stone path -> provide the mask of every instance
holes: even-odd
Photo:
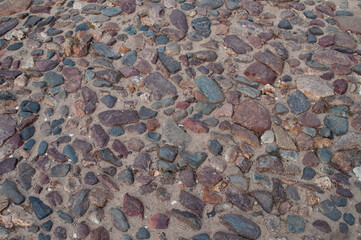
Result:
[[[96,240],[121,239],[189,240],[296,239],[308,240],[361,239],[361,47],[361,1],[274,0],[264,1],[242,0],[29,0],[0,0],[0,239],[24,240],[33,239],[45,240],[86,239]]]

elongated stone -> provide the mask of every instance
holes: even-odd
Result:
[[[243,237],[250,239],[257,239],[261,234],[261,230],[259,226],[251,220],[241,215],[235,214],[227,214],[222,216],[221,215],[220,222],[226,226],[231,230],[235,232]]]

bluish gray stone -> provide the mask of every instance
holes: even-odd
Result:
[[[340,117],[332,114],[328,114],[325,118],[324,120],[324,124],[336,135],[339,136],[344,134],[347,133],[348,129],[348,118]]]
[[[192,28],[196,31],[196,33],[202,36],[208,38],[211,32],[211,22],[209,18],[207,17],[199,17],[201,18],[197,18],[191,21]]]
[[[214,103],[223,102],[224,100],[223,92],[222,91],[216,82],[204,76],[201,76],[195,80],[196,85],[197,85],[208,99],[210,102]]]
[[[114,53],[112,49],[112,48],[105,44],[101,42],[92,42],[92,47],[100,54],[111,59],[117,59],[121,57],[120,53]]]
[[[301,91],[297,90],[292,94],[291,94],[287,101],[293,113],[298,114],[306,111],[310,108],[310,104],[308,99]]]
[[[220,217],[220,222],[225,225],[231,230],[232,230],[241,236],[250,239],[256,239],[261,235],[261,231],[259,226],[251,220],[241,215],[235,214],[227,214]]]
[[[111,208],[110,211],[112,218],[113,226],[120,231],[125,232],[126,232],[129,230],[130,226],[126,217],[119,209],[115,208]]]
[[[122,13],[122,9],[120,8],[112,7],[108,7],[110,8],[106,8],[101,11],[101,15],[102,14],[109,17],[115,16],[121,13]]]
[[[31,196],[30,195],[29,200],[31,203],[32,208],[36,216],[39,220],[41,220],[45,218],[51,214],[53,213],[53,211],[50,207],[43,203],[40,199],[36,197]]]
[[[324,215],[325,216],[334,221],[338,221],[341,218],[342,214],[331,201],[332,200],[327,199],[323,201],[322,201],[319,206],[318,211]]]
[[[289,231],[289,232],[298,234],[304,232],[306,224],[304,220],[301,218],[297,216],[293,215],[289,215],[287,218],[287,223]]]
[[[133,51],[130,51],[124,54],[121,59],[123,64],[125,64],[129,66],[133,66],[137,59],[137,51],[135,50],[131,50]]]
[[[173,74],[181,70],[182,68],[180,63],[171,56],[163,53],[159,53],[159,58],[164,65],[168,70],[169,72]]]
[[[1,191],[9,200],[18,205],[25,201],[25,197],[22,194],[18,189],[16,183],[10,180],[6,179],[2,184],[2,188]]]

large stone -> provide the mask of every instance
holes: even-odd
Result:
[[[261,172],[267,172],[272,173],[279,174],[283,173],[283,164],[281,160],[278,157],[269,155],[263,155],[257,158],[258,165],[257,168],[257,170]]]
[[[182,68],[180,62],[176,60],[171,56],[163,53],[159,53],[159,58],[160,60],[168,70],[171,74],[173,74],[181,70]]]
[[[172,209],[170,212],[170,213],[173,217],[189,226],[194,230],[200,230],[201,228],[201,222],[200,218],[196,215],[192,213],[187,211],[183,211],[176,209]]]
[[[150,167],[152,163],[152,160],[150,156],[147,152],[140,152],[138,156],[134,159],[133,168],[134,169],[142,171],[147,172],[150,170]]]
[[[154,97],[155,100],[160,100],[165,96],[169,95],[173,96],[177,94],[177,90],[175,86],[168,80],[159,72],[156,72],[149,74],[144,80],[145,85],[151,92]]]
[[[120,53],[114,53],[112,49],[112,48],[105,44],[101,42],[92,42],[92,46],[96,52],[102,55],[111,59],[117,59],[121,57]]]
[[[179,202],[185,207],[190,210],[194,212],[200,217],[202,218],[203,216],[203,212],[206,205],[203,201],[191,194],[183,190],[181,190],[179,198]]]
[[[333,64],[348,65],[352,62],[351,61],[348,56],[348,55],[341,53],[335,50],[327,49],[317,51],[313,56],[313,59],[322,64],[331,65]]]
[[[196,33],[206,38],[209,37],[209,36],[211,32],[211,20],[207,17],[199,17],[201,18],[197,18],[191,21],[192,28],[196,31]]]
[[[224,38],[224,42],[225,46],[231,48],[232,50],[238,54],[244,54],[252,51],[253,49],[252,47],[237,36],[235,35],[228,35]]]
[[[81,189],[76,193],[70,197],[70,198],[72,202],[71,211],[75,216],[79,216],[80,217],[84,215],[88,209],[89,207],[89,194],[90,190],[86,189]]]
[[[2,176],[2,175],[10,172],[14,170],[16,167],[18,163],[18,159],[13,157],[9,158],[7,158],[0,162],[0,176]]]
[[[182,11],[178,9],[174,9],[170,15],[170,17],[169,15],[172,24],[178,29],[184,33],[187,33],[188,29],[188,25],[186,16]]]
[[[136,1],[134,0],[117,0],[116,2],[118,6],[120,6],[123,11],[128,14],[129,14],[133,13],[136,9]]]
[[[180,128],[176,122],[171,119],[167,119],[164,121],[163,128],[163,132],[162,137],[164,140],[172,145],[179,146],[182,148],[185,148],[191,143],[192,139],[185,131]]]
[[[276,139],[276,142],[279,147],[283,149],[292,150],[297,150],[297,148],[293,141],[292,140],[288,135],[287,133],[282,127],[274,125],[273,128]]]
[[[264,85],[269,84],[271,84],[272,85],[275,81],[277,77],[276,75],[269,67],[262,63],[258,62],[251,64],[244,72],[244,74],[252,80],[260,83]]]
[[[115,208],[111,208],[110,211],[111,214],[114,227],[120,231],[125,232],[127,232],[128,231],[130,227],[128,221],[126,217],[119,209]]]
[[[6,179],[2,184],[1,193],[5,195],[9,200],[18,205],[25,201],[25,197],[22,194],[18,189],[16,183],[10,180]]]
[[[204,76],[201,76],[194,81],[208,99],[211,103],[223,102],[224,100],[223,92],[222,91],[216,82]]]
[[[239,138],[241,140],[247,143],[256,148],[261,148],[261,145],[257,136],[252,133],[252,132],[245,128],[236,124],[234,124],[231,130],[232,134]]]
[[[36,197],[31,196],[30,195],[29,200],[31,203],[32,208],[36,216],[39,220],[41,220],[45,218],[54,212],[53,211],[49,206],[48,206],[43,203],[40,199]]]
[[[0,146],[8,139],[15,134],[16,121],[9,115],[5,114],[1,114],[3,115],[0,115]]]
[[[295,92],[290,95],[287,101],[290,107],[292,112],[296,114],[302,113],[308,110],[311,106],[309,101],[307,97],[301,91],[297,90]]]
[[[356,131],[354,132],[349,132],[342,136],[336,141],[335,142],[333,146],[333,149],[337,151],[341,150],[345,150],[360,149],[361,147],[361,133]]]
[[[15,18],[12,18],[7,21],[0,24],[0,37],[1,37],[6,34],[6,33],[14,28],[18,25],[19,21]],[[1,7],[4,4],[0,4],[0,9],[0,13],[5,11],[6,13],[7,9]],[[0,14],[2,16],[6,15],[4,14]],[[5,1],[9,3],[11,1]],[[21,2],[20,0],[19,2]]]
[[[130,196],[127,192],[124,196],[123,203],[123,208],[125,213],[129,216],[139,216],[140,220],[144,218],[144,207],[142,202],[137,198]]]
[[[317,76],[299,76],[297,80],[297,88],[306,95],[306,96],[311,98],[317,100],[331,96],[333,96],[334,92],[332,88],[326,83],[326,81],[321,78]]]
[[[279,75],[281,75],[283,71],[284,64],[283,60],[271,53],[267,51],[263,52],[259,52],[254,55],[254,56],[257,61],[262,63],[266,65]]]
[[[268,110],[258,103],[258,102],[248,99],[243,101],[236,108],[232,119],[234,123],[240,124],[241,125],[255,132],[262,133],[267,130],[271,127],[271,118],[269,113]]]
[[[335,19],[337,24],[342,30],[349,31],[360,34],[361,32],[361,18],[352,16],[337,16],[333,18]]]
[[[32,2],[31,0],[19,0],[15,1],[7,0],[3,0],[5,1],[0,1],[0,16],[7,16],[22,12],[27,10],[30,6]]]
[[[323,201],[322,201],[319,206],[318,211],[324,215],[325,216],[334,221],[338,221],[341,218],[342,214],[336,207],[332,201],[328,199],[327,199]]]
[[[80,89],[82,81],[82,77],[81,73],[77,68],[73,67],[65,67],[62,72],[65,79],[65,81],[64,90],[71,93],[77,92]]]
[[[258,224],[257,224],[251,220],[241,215],[235,214],[228,214],[221,216],[220,221],[220,222],[226,226],[231,230],[235,232],[239,235],[246,238],[251,239],[257,239],[261,234],[261,230]]]
[[[102,124],[108,127],[113,127],[118,125],[122,125],[126,124],[135,123],[139,121],[137,111],[133,110],[108,110],[102,112],[98,114],[98,118],[101,124]]]

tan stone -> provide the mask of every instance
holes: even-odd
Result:
[[[5,0],[4,2],[0,3],[0,16],[7,16],[21,12],[27,10],[30,6],[32,2],[32,0]]]
[[[288,135],[286,131],[281,127],[277,126],[273,126],[274,134],[275,132],[276,141],[277,145],[281,148],[284,149],[293,150],[297,150],[296,146]]]
[[[321,98],[329,97],[334,95],[334,91],[333,90],[326,82],[326,81],[317,76],[300,76],[297,80],[297,88],[302,92],[308,97],[318,100]]]

